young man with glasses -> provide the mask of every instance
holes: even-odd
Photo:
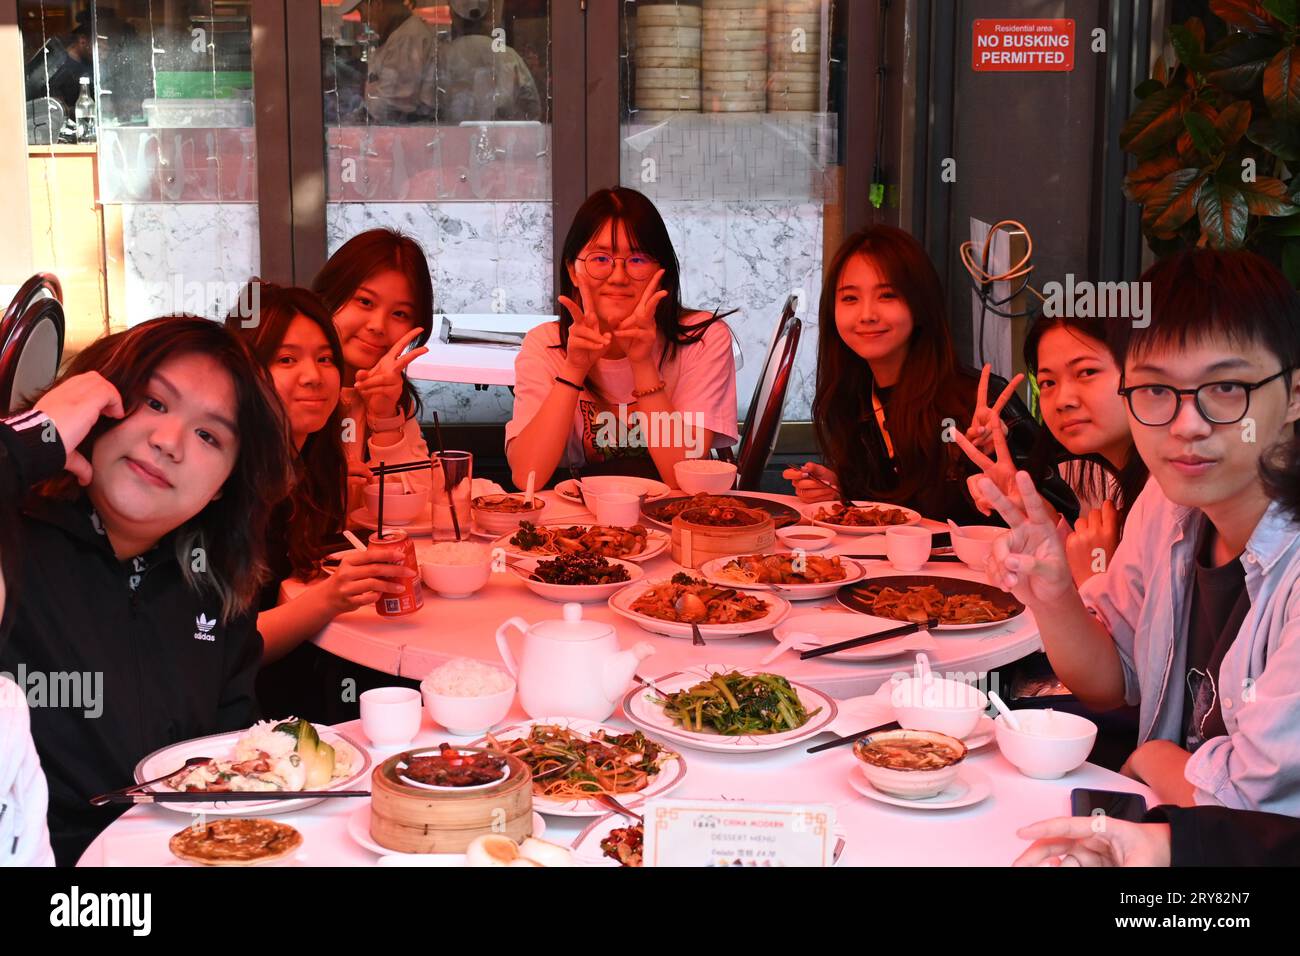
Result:
[[[1027,474],[1017,474],[1018,505],[984,478],[983,489],[1012,529],[996,546],[988,568],[993,582],[1012,591],[1033,610],[1055,672],[1083,702],[1096,709],[1140,704],[1139,743],[1124,772],[1149,784],[1163,804],[1212,804],[1300,815],[1300,526],[1281,504],[1271,502],[1260,477],[1260,460],[1294,438],[1300,407],[1300,297],[1276,268],[1255,253],[1196,250],[1162,260],[1142,277],[1151,287],[1151,323],[1145,329],[1118,322],[1109,343],[1123,371],[1119,390],[1127,402],[1135,445],[1152,479],[1131,510],[1124,536],[1107,569],[1075,590],[1060,540]]]

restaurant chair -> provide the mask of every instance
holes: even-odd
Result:
[[[757,490],[764,470],[774,449],[779,432],[785,399],[802,329],[802,322],[795,314],[798,299],[792,295],[786,300],[743,425],[736,457],[738,490]]]
[[[0,408],[6,413],[29,402],[52,382],[57,374],[63,353],[65,333],[65,318],[61,298],[62,292],[59,280],[51,274],[37,274],[21,286],[0,319]]]

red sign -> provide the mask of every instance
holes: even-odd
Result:
[[[1074,70],[1075,21],[1068,19],[980,19],[973,22],[973,70],[981,72],[1020,72],[1039,71],[1066,72]]]

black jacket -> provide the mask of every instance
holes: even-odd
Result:
[[[1193,866],[1300,866],[1300,819],[1274,814],[1210,806],[1182,807],[1164,805],[1151,809],[1144,822],[1169,823],[1171,832],[1171,865],[1176,867]]]
[[[0,650],[0,666],[28,689],[32,732],[50,790],[49,826],[57,863],[71,866],[97,833],[122,812],[123,807],[91,808],[90,796],[131,784],[137,761],[159,748],[194,737],[247,727],[255,718],[253,686],[262,650],[253,612],[222,624],[219,603],[190,589],[166,539],[142,558],[119,562],[84,495],[72,501],[31,498],[19,516],[21,559],[17,581],[9,581],[9,601],[15,605],[6,642]],[[33,444],[36,431],[15,432],[0,424],[0,437],[14,460],[33,457],[23,446]],[[53,687],[62,675],[65,689],[76,685],[82,697],[41,701],[33,698],[35,679]],[[31,469],[19,468],[17,474],[30,481]],[[70,683],[65,675],[76,673],[82,678]]]

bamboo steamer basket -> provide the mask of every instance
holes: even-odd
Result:
[[[689,508],[672,520],[671,549],[673,560],[684,567],[698,569],[706,562],[715,558],[743,554],[760,553],[773,547],[775,540],[775,523],[771,515],[760,510],[738,509],[759,518],[754,524],[738,527],[720,527],[698,523],[690,519],[692,512]]]
[[[698,67],[692,68],[664,68],[639,66],[637,72],[638,87],[645,83],[654,82],[670,84],[675,88],[691,88],[697,86],[700,78],[700,71]]]
[[[702,24],[706,29],[718,28],[725,29],[735,29],[758,30],[764,28],[768,20],[768,14],[766,10],[761,8],[743,11],[737,10],[720,11],[706,10],[703,17]]]
[[[670,3],[637,5],[635,14],[637,23],[644,26],[699,26],[701,19],[701,11],[699,7],[687,6]]]
[[[639,94],[636,98],[636,105],[638,109],[656,110],[669,110],[698,112],[701,105],[701,97],[698,91],[673,94],[664,93],[658,94]]]
[[[769,35],[766,29],[743,30],[710,30],[705,28],[701,40],[701,47],[704,51],[719,50],[741,49],[762,51],[766,49]]]
[[[766,95],[762,93],[752,94],[718,94],[706,95],[702,107],[705,112],[724,113],[755,112],[763,112],[766,102]]]
[[[375,768],[372,774],[370,834],[377,843],[396,852],[453,854],[464,852],[477,836],[500,833],[520,843],[532,834],[532,775],[528,766],[514,756],[506,755],[509,775],[496,786],[459,792],[452,790],[427,790],[404,783],[397,775],[396,765],[409,756],[438,753],[438,747],[429,747],[404,752],[391,757]],[[483,752],[486,748],[458,746],[457,750]]]
[[[760,9],[766,9],[769,5],[769,0],[702,0],[702,8],[704,12],[729,10],[744,11],[750,11]]]
[[[682,46],[699,47],[702,30],[697,26],[668,26],[664,27],[654,26],[650,27],[638,25],[636,32],[636,40],[637,48],[652,47],[675,47]]]
[[[816,92],[820,87],[820,77],[818,73],[793,73],[786,72],[769,74],[768,83],[768,90],[778,92],[784,91],[793,93],[804,92]]]

